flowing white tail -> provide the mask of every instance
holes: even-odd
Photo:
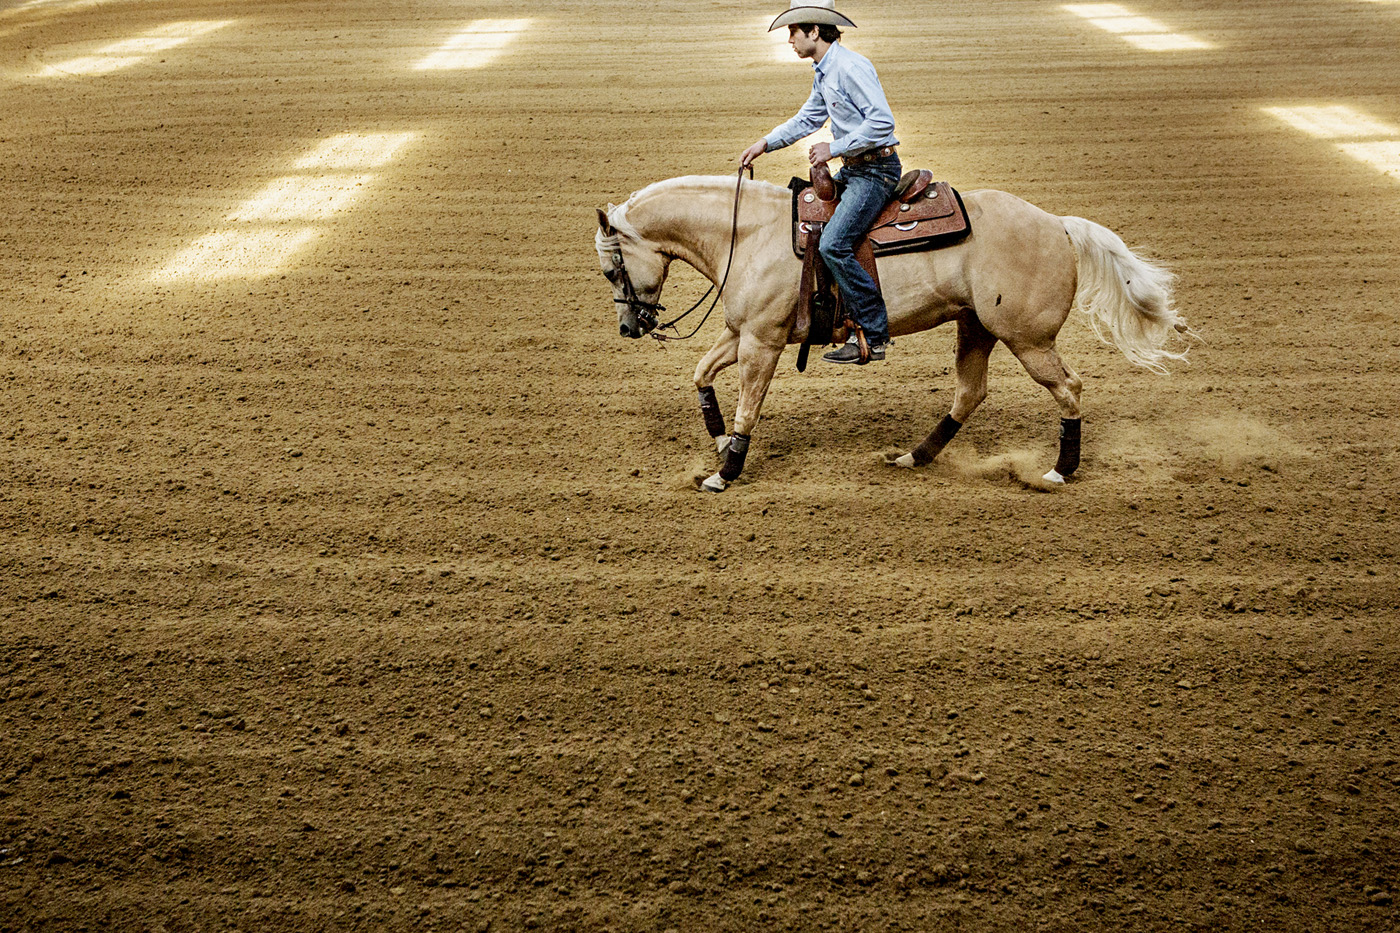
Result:
[[[1097,337],[1121,350],[1130,362],[1162,374],[1166,373],[1165,361],[1186,359],[1186,351],[1175,352],[1165,347],[1176,334],[1189,334],[1190,330],[1173,307],[1172,296],[1175,275],[1162,265],[1134,254],[1118,235],[1101,225],[1079,217],[1066,216],[1061,219],[1078,255],[1078,282],[1075,303],[1088,317]]]

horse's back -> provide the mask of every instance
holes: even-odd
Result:
[[[1021,229],[1029,229],[1039,233],[1056,232],[1063,237],[1063,225],[1057,216],[1013,194],[996,189],[977,189],[967,192],[960,192],[974,232],[979,230],[977,220],[985,218],[993,227],[992,232]]]

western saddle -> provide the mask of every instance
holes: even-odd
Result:
[[[802,261],[802,276],[797,317],[793,332],[802,342],[796,368],[804,372],[811,344],[843,343],[852,330],[856,332],[863,362],[870,354],[864,333],[845,313],[832,278],[818,252],[821,233],[839,203],[836,188],[825,164],[813,166],[810,179],[793,178],[788,187],[793,191],[793,250]],[[971,230],[960,195],[945,181],[934,182],[930,170],[913,170],[903,175],[891,199],[855,251],[856,258],[880,287],[875,256],[932,249],[963,239]]]

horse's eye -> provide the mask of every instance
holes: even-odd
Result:
[[[615,282],[617,277],[617,273],[615,269],[610,269],[603,272],[606,279],[610,282]]]

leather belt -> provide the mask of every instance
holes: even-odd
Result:
[[[876,149],[868,150],[856,155],[843,157],[843,165],[860,165],[869,163],[881,158],[889,157],[895,154],[895,146],[884,146]]]

